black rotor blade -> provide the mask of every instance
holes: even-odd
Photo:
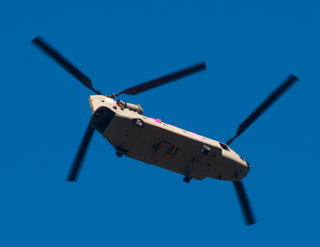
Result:
[[[181,78],[183,77],[199,71],[202,70],[206,69],[205,61],[200,63],[181,70],[164,76],[144,83],[138,85],[127,89],[121,92],[114,95],[112,96],[116,97],[121,94],[135,95],[154,88],[165,84]]]
[[[93,134],[94,133],[94,129],[91,124],[90,122],[83,138],[82,142],[80,146],[77,154],[75,158],[72,166],[67,179],[69,181],[76,181],[78,175],[81,167],[82,162]]]
[[[294,82],[298,80],[298,78],[293,75],[290,75],[270,96],[251,114],[248,118],[239,125],[236,135],[228,140],[227,145],[230,145],[233,140],[244,132],[261,114],[279,98]]]
[[[242,181],[235,181],[237,182],[233,182],[238,198],[241,205],[242,210],[246,221],[247,225],[251,225],[256,223],[256,221],[254,217],[253,212],[252,210],[248,199],[243,186]]]
[[[77,68],[73,65],[65,58],[60,54],[50,45],[43,39],[39,36],[38,36],[30,42],[34,44],[42,49],[54,60],[70,73],[84,85],[88,88],[94,92],[98,94],[102,94],[101,93],[93,88],[92,84],[90,79],[85,75]]]

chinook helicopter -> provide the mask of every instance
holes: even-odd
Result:
[[[229,139],[226,144],[182,129],[172,125],[165,123],[160,120],[143,115],[143,110],[141,106],[125,102],[121,100],[115,100],[120,94],[135,95],[200,71],[206,70],[206,66],[204,62],[191,66],[181,70],[124,90],[116,94],[104,95],[98,90],[94,89],[90,79],[60,54],[42,38],[38,36],[30,42],[40,48],[85,86],[96,94],[89,96],[89,100],[92,116],[67,178],[68,181],[76,181],[83,160],[93,134],[95,130],[105,137],[115,149],[117,157],[126,156],[135,159],[181,174],[185,183],[189,183],[191,179],[201,180],[207,177],[215,179],[233,182],[247,225],[256,223],[249,201],[242,183],[242,179],[247,176],[251,167],[247,161],[230,148],[230,144],[239,136],[273,103],[291,86],[297,81],[297,77],[291,75],[248,117],[240,124],[234,137]]]

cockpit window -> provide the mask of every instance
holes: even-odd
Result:
[[[240,156],[239,156],[241,160],[246,161]]]
[[[219,143],[222,148],[227,151],[230,151],[227,145],[223,144],[224,143]]]

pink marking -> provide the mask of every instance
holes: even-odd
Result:
[[[202,137],[201,137],[196,134],[192,132],[189,133],[193,135],[196,137],[201,140],[206,141],[206,139]]]
[[[206,139],[200,136],[195,133],[191,132],[189,132],[190,134],[203,141],[206,141]],[[168,126],[175,129],[179,131],[180,132],[185,133],[187,132],[175,126],[168,124]],[[153,122],[155,122],[159,124],[163,123],[162,122],[161,119],[155,119],[150,117],[149,119]]]
[[[161,124],[162,120],[161,122],[161,119],[155,119],[150,117],[149,119],[154,122],[159,123],[157,124]]]
[[[185,133],[183,130],[175,126],[169,124],[168,126],[173,128],[177,130],[178,131],[183,132],[181,133]]]

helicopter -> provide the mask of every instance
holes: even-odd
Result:
[[[135,95],[147,91],[206,69],[206,63],[202,62],[172,73],[126,89],[117,94],[104,95],[98,90],[94,89],[91,80],[41,37],[37,36],[31,42],[66,70],[96,95],[88,96],[92,115],[66,181],[76,182],[85,155],[94,132],[100,133],[114,148],[118,157],[126,156],[143,162],[157,166],[182,175],[184,183],[190,183],[191,179],[201,180],[207,177],[220,180],[232,181],[247,225],[255,224],[256,222],[248,197],[243,186],[242,179],[246,177],[252,167],[246,160],[230,148],[230,144],[239,136],[271,105],[299,79],[292,74],[259,105],[238,127],[236,134],[225,143],[214,140],[163,122],[159,119],[146,116],[141,105],[128,103],[121,100],[115,100],[120,94]]]

